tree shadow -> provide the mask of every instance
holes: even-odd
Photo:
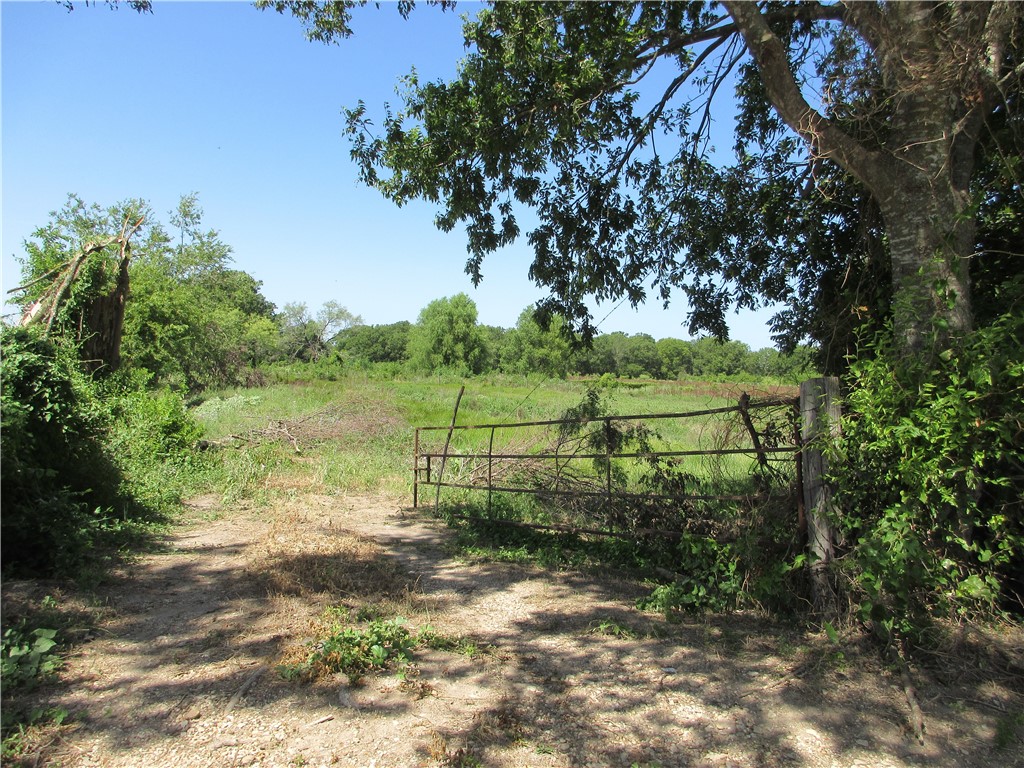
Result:
[[[366,722],[386,722],[402,740],[393,751],[394,765],[419,765],[473,755],[485,764],[574,766],[815,766],[831,761],[843,764],[982,766],[1024,764],[1024,753],[1016,736],[999,745],[1000,719],[1024,711],[1024,686],[987,673],[952,684],[920,669],[920,694],[929,728],[924,747],[915,743],[906,727],[908,709],[897,678],[882,667],[877,650],[849,635],[839,647],[812,630],[745,613],[687,618],[675,624],[632,607],[645,586],[615,571],[545,569],[532,564],[457,561],[448,550],[452,532],[419,513],[402,509],[369,535],[336,516],[271,529],[260,543],[229,532],[213,539],[201,530],[178,535],[142,569],[123,572],[98,593],[113,615],[90,644],[78,646],[67,674],[39,696],[70,711],[77,730],[70,744],[91,744],[94,753],[125,756],[144,748],[153,753],[187,743],[270,750],[273,738],[250,727],[260,708],[282,706],[326,732],[343,744]],[[328,607],[347,606],[350,621],[407,615],[416,631],[428,624],[462,635],[452,648],[419,648],[404,680],[389,673],[355,688],[336,678],[305,686],[284,680],[273,667],[315,633],[309,623]]]

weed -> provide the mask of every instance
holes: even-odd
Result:
[[[1015,713],[1009,713],[1001,717],[996,723],[995,742],[996,749],[1002,750],[1007,748],[1019,738],[1018,731],[1024,728],[1024,711],[1019,711]]]
[[[436,690],[432,684],[427,681],[420,679],[420,670],[412,664],[406,664],[399,668],[395,675],[400,679],[399,690],[412,695],[417,699],[422,699],[436,694]]]
[[[449,750],[447,739],[442,735],[435,731],[432,735],[428,752],[431,758],[442,768],[477,768],[483,765],[479,759],[465,748],[461,747],[455,750]]]
[[[0,648],[0,675],[5,693],[10,693],[13,689],[33,687],[38,681],[51,675],[59,669],[62,662],[55,650],[59,643],[56,629],[44,628],[29,629],[24,620],[4,631]]]
[[[638,636],[635,631],[628,627],[618,623],[609,617],[596,622],[591,622],[588,633],[606,635],[626,639],[634,639]]]
[[[449,750],[447,739],[442,735],[435,731],[432,735],[428,753],[433,760],[442,768],[478,768],[484,764],[470,751],[462,747],[455,750]]]
[[[464,636],[455,636],[438,633],[429,626],[424,626],[418,634],[418,642],[422,645],[435,650],[457,653],[472,659],[483,653],[491,652],[490,646],[480,646],[474,641]]]
[[[35,709],[28,713],[17,712],[12,715],[5,706],[3,721],[3,737],[0,746],[0,761],[5,765],[33,751],[40,741],[45,731],[62,726],[69,716],[69,712],[62,708]]]
[[[402,617],[388,621],[374,621],[364,630],[334,626],[326,636],[314,643],[306,659],[298,665],[286,665],[279,671],[287,679],[306,677],[314,678],[326,674],[345,673],[352,684],[357,684],[368,671],[385,669],[394,662],[408,662],[416,642]]]

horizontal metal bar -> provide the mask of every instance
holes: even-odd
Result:
[[[609,454],[447,454],[447,458],[452,459],[558,459],[564,461],[575,459],[607,459]],[[626,454],[611,454],[611,459],[653,459],[660,456],[716,456],[749,455],[755,454],[756,450],[752,448],[748,449],[728,449],[701,451],[656,451],[652,453]],[[796,454],[800,449],[792,445],[770,449],[764,449],[765,454]],[[445,455],[424,453],[419,456],[431,456],[435,459]]]
[[[634,540],[638,537],[636,533],[623,533],[598,529],[580,528],[567,525],[553,524],[546,525],[501,519],[491,519],[475,516],[456,513],[448,513],[451,517],[467,521],[481,523],[494,523],[516,527],[547,531],[556,531],[565,533],[603,536],[628,540]],[[640,533],[659,533],[675,538],[681,538],[682,534],[679,532],[663,531],[653,529],[636,532]]]
[[[613,492],[611,497],[619,499],[680,501],[690,500],[745,501],[756,499],[758,495],[716,495],[690,494],[668,495],[617,493]],[[495,492],[519,493],[543,496],[575,496],[608,498],[608,494],[604,491],[556,490],[532,489],[494,486],[488,489]],[[420,485],[482,491],[487,491],[489,486],[485,486],[433,481],[421,481]]]
[[[678,419],[712,415],[731,412],[740,410],[740,405],[732,405],[718,408],[687,412],[635,415],[610,416],[582,419],[563,419],[526,422],[467,425],[457,425],[453,427],[441,426],[420,426],[416,430],[461,430],[484,429],[511,428],[541,426],[550,426],[562,424],[584,424],[607,421],[621,421],[671,419]],[[786,406],[793,406],[798,404],[798,399],[784,399],[772,401],[751,402],[747,408],[760,408]]]

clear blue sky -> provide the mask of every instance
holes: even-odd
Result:
[[[197,192],[207,223],[233,248],[234,265],[262,281],[264,294],[278,305],[303,301],[314,311],[331,299],[374,324],[414,319],[430,300],[463,292],[475,299],[482,324],[512,327],[524,307],[545,295],[526,276],[532,258],[525,241],[490,257],[484,265],[485,282],[475,290],[465,272],[465,237],[460,229],[446,235],[433,227],[434,208],[420,203],[400,209],[357,182],[340,111],[362,99],[375,114],[386,101],[397,104],[396,80],[415,66],[422,80],[451,76],[463,52],[460,15],[474,12],[475,4],[460,2],[454,14],[423,6],[404,22],[393,4],[355,10],[354,37],[334,47],[306,41],[297,20],[239,2],[155,2],[151,16],[81,4],[70,14],[55,1],[13,2],[0,2],[2,97],[2,280],[3,292],[19,284],[22,243],[73,193],[102,207],[136,196],[148,200],[164,223],[182,194]],[[626,303],[604,320],[599,330],[686,338],[684,304],[680,298],[665,312],[656,300],[636,313]],[[771,345],[766,312],[732,316],[731,335],[755,348]],[[593,310],[600,321],[615,305],[605,304]]]

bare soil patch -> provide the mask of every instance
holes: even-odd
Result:
[[[79,598],[94,628],[83,632],[58,681],[35,694],[41,702],[69,710],[71,723],[50,732],[23,764],[154,768],[196,766],[548,766],[562,768],[585,766],[814,766],[1024,766],[1024,661],[1019,630],[993,635],[966,634],[946,664],[913,669],[927,730],[921,745],[908,726],[909,709],[899,675],[886,671],[876,650],[850,636],[838,647],[824,637],[745,613],[670,623],[632,608],[643,586],[613,573],[553,572],[530,566],[459,561],[446,546],[450,534],[439,522],[383,497],[326,496],[300,489],[275,509],[216,509],[210,500],[194,501],[189,522],[173,531],[160,552],[143,556],[89,601]],[[344,675],[307,684],[284,680],[276,666],[304,651],[326,607],[340,605],[386,617],[399,616],[476,645],[478,654],[420,648],[403,677],[378,673],[353,686]],[[4,586],[7,606],[54,585]]]

